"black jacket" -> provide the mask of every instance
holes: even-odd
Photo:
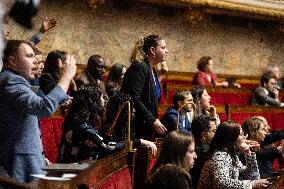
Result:
[[[158,116],[158,104],[159,104],[156,93],[156,88],[149,63],[146,58],[144,61],[137,63],[133,63],[127,70],[124,76],[122,85],[121,90],[126,93],[130,95],[133,101],[135,110],[134,117],[132,125],[134,125],[136,136],[138,138],[146,139],[150,140],[153,139],[154,131],[153,125]],[[153,74],[156,74],[155,69]]]

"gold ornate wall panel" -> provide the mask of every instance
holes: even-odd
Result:
[[[275,63],[279,65],[282,72],[284,73],[284,35],[272,29],[270,22],[265,22],[261,24],[265,28],[253,26],[257,23],[248,21],[247,25],[238,23],[241,21],[230,20],[225,22],[222,21],[228,17],[216,17],[218,21],[212,16],[204,19],[200,19],[196,24],[190,24],[184,15],[185,12],[183,8],[173,8],[173,15],[164,15],[159,13],[160,6],[141,2],[133,1],[129,10],[121,10],[113,7],[113,4],[107,0],[95,9],[95,14],[84,0],[42,0],[42,4],[39,13],[35,19],[35,28],[31,31],[22,29],[11,22],[9,27],[11,35],[17,39],[28,39],[36,32],[36,28],[40,28],[41,21],[45,16],[58,18],[58,26],[45,34],[43,39],[39,46],[40,49],[46,52],[57,49],[65,50],[70,53],[75,55],[79,64],[86,64],[89,57],[94,54],[99,54],[106,58],[107,65],[112,65],[115,63],[121,63],[129,67],[129,57],[134,44],[139,37],[154,33],[159,34],[165,38],[169,52],[167,63],[170,71],[193,72],[197,71],[196,63],[201,56],[208,55],[213,57],[214,61],[214,69],[218,74],[249,75],[255,76],[259,75],[268,63]]]

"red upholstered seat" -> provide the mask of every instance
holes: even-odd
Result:
[[[64,121],[64,119],[63,117],[55,116],[54,117],[42,118],[40,120],[41,132],[42,140],[45,156],[48,159],[53,163],[55,163],[57,162],[58,150],[60,142],[61,134],[62,134],[62,130],[61,128]]]
[[[174,95],[175,91],[173,90],[168,90],[168,104],[173,104],[173,99],[172,99]]]
[[[52,118],[53,122],[53,128],[55,140],[55,142],[57,146],[58,148],[60,144],[60,141],[62,133],[62,125],[64,121],[64,118],[62,117],[57,116]]]
[[[167,100],[166,95],[163,91],[162,89],[161,92],[161,97],[160,104],[167,104],[168,103]]]
[[[132,187],[131,177],[129,169],[126,167],[115,173],[102,182],[98,187],[95,188],[99,189],[131,189]]]
[[[251,116],[250,113],[242,112],[232,112],[231,114],[231,118],[230,118],[231,120],[236,122],[242,125],[244,121],[250,117]]]
[[[52,117],[48,117],[50,118],[41,118],[40,120],[41,132],[41,136],[44,150],[45,156],[48,159],[53,163],[55,163],[57,159],[57,146],[55,140],[53,128],[53,122]]]
[[[227,117],[226,113],[218,113],[219,117],[221,122],[227,121]]]
[[[149,166],[149,171],[151,171],[156,161],[156,159],[150,159]]]
[[[216,93],[210,92],[209,94],[211,97],[211,104],[218,105],[224,105],[224,100],[223,93]]]
[[[271,125],[272,129],[276,130],[283,129],[284,129],[284,113],[275,113],[271,116],[271,120],[272,124]]]

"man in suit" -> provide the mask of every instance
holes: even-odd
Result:
[[[252,105],[272,106],[283,107],[284,107],[284,103],[279,100],[279,92],[277,88],[277,82],[275,77],[273,73],[271,72],[265,72],[261,77],[261,86],[255,89],[253,95],[252,101]]]
[[[35,78],[37,71],[37,61],[32,47],[29,42],[14,40],[9,40],[6,46],[3,59],[4,67],[0,75],[0,131],[1,135],[0,142],[0,163],[11,177],[19,181],[26,182],[32,181],[31,174],[38,174],[45,173],[40,169],[45,166],[45,159],[43,154],[43,150],[39,125],[38,117],[51,116],[56,110],[59,104],[65,101],[68,97],[66,94],[69,84],[76,72],[76,61],[72,56],[68,55],[64,64],[63,71],[63,75],[53,90],[43,98],[36,95],[31,88],[30,81]]]
[[[185,133],[190,134],[191,134],[191,126],[187,113],[193,111],[193,98],[190,91],[178,91],[174,94],[173,99],[174,107],[169,107],[163,117],[162,117],[161,121],[165,126],[169,132],[177,129]]]

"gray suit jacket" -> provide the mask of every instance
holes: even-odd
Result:
[[[36,95],[32,90],[29,82],[11,70],[4,69],[0,74],[0,131],[1,135],[0,140],[0,163],[12,177],[20,181],[30,181],[31,179],[30,174],[42,173],[41,169],[44,165],[43,146],[42,148],[41,136],[38,118],[41,117],[51,116],[56,111],[58,104],[64,101],[67,97],[63,90],[57,85],[46,97],[42,98]]]
[[[276,98],[269,94],[267,95],[264,88],[263,87],[259,87],[255,89],[253,95],[252,101],[252,105],[256,105],[271,106],[279,106],[279,107],[281,106],[281,102]]]

